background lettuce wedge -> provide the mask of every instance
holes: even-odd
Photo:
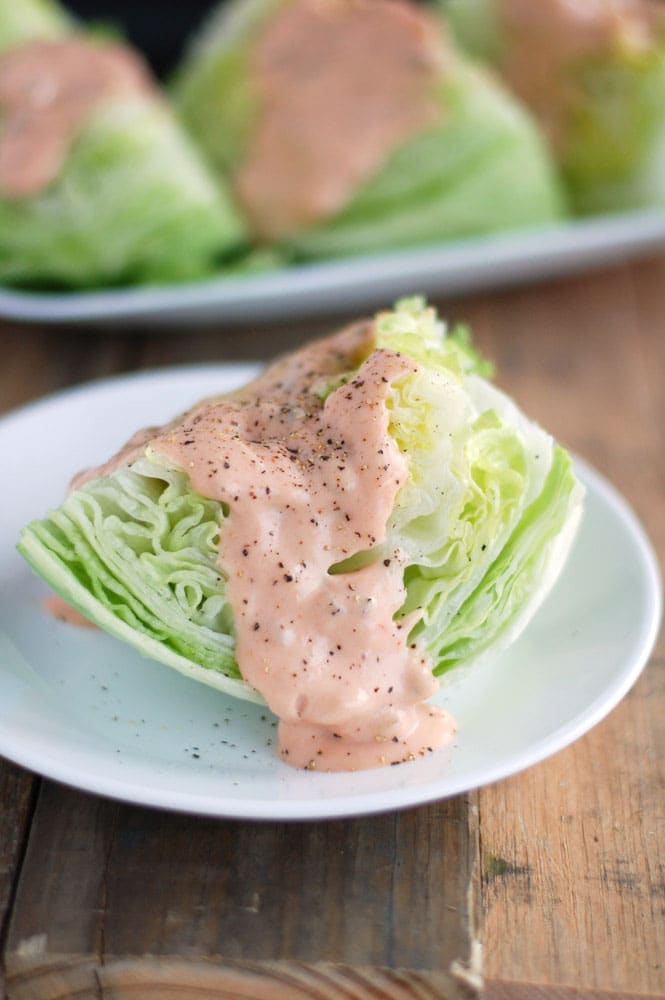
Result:
[[[363,253],[432,242],[439,240],[551,222],[565,215],[564,198],[544,145],[529,116],[496,81],[468,63],[460,54],[446,48],[445,69],[436,85],[436,101],[441,107],[440,122],[402,142],[369,180],[359,186],[344,207],[315,225],[290,232],[281,243],[293,258],[303,260]],[[263,28],[291,0],[235,0],[216,11],[195,41],[175,77],[173,94],[183,120],[221,177],[233,185],[235,171],[241,166],[249,137],[262,108],[252,75],[252,50]]]
[[[56,181],[36,197],[23,199],[0,198],[0,282],[35,286],[91,286],[193,280],[213,273],[224,254],[236,249],[244,236],[238,217],[199,162],[186,137],[181,134],[167,109],[158,103],[137,99],[110,102],[93,116],[79,134]]]
[[[440,98],[442,113],[441,125],[411,138],[395,151],[378,174],[358,189],[351,200],[336,217],[295,235],[287,242],[296,258],[314,258],[373,252],[482,234],[488,234],[558,221],[565,215],[565,200],[541,139],[531,119],[496,82],[475,67],[458,58],[449,79],[441,83]]]
[[[50,39],[62,37],[74,28],[73,22],[61,7],[52,0],[0,0],[0,53],[24,42],[36,39]]]
[[[191,280],[213,273],[225,256],[236,251],[244,242],[244,226],[223,187],[215,182],[164,99],[158,92],[106,96],[81,123],[55,179],[36,194],[18,196],[0,191],[0,282],[38,287],[78,287]],[[28,0],[17,0],[16,4],[0,6],[0,57],[33,41],[50,42],[79,39],[89,46],[106,44],[104,38],[80,34],[55,5]],[[0,138],[3,126],[3,110],[0,104]]]
[[[569,456],[479,372],[486,369],[462,334],[449,333],[421,299],[401,300],[394,310],[376,317],[374,347],[400,350],[419,362],[418,371],[393,385],[389,400],[391,433],[408,460],[409,478],[398,495],[383,544],[331,567],[331,573],[349,573],[400,548],[406,555],[406,598],[399,615],[408,615],[413,635],[429,651],[436,675],[503,648],[521,631],[557,578],[571,544],[582,509],[583,490],[575,477]],[[191,676],[240,697],[256,698],[235,660],[233,611],[226,600],[224,574],[218,563],[219,530],[228,511],[221,503],[193,494],[187,476],[147,445],[143,457],[70,493],[59,508],[24,529],[18,547],[32,566],[57,592],[95,622],[144,653]],[[341,378],[322,388],[321,399],[344,383]]]
[[[548,107],[541,107],[539,94],[522,83],[516,92],[549,132],[552,111],[559,120],[551,145],[574,209],[584,214],[665,204],[665,14],[658,0],[644,0],[643,4],[578,1],[577,6],[545,0],[542,24],[536,16],[540,4],[533,4],[527,21],[516,32],[510,17],[511,6],[521,9],[507,0],[439,0],[439,7],[461,45],[473,56],[494,66],[510,87],[514,60],[523,60],[528,49],[539,51],[558,45],[553,25],[559,22],[559,36],[576,38],[596,34],[599,40],[562,59],[552,72],[548,88]],[[580,17],[578,27],[569,18]]]

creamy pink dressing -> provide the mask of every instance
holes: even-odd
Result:
[[[342,208],[360,184],[370,178],[403,140],[439,121],[442,112],[435,90],[445,59],[444,43],[435,22],[426,13],[400,1],[379,4],[374,0],[294,0],[283,5],[268,21],[253,50],[251,69],[260,108],[244,159],[233,179],[235,190],[258,235],[276,239],[330,216]]]
[[[51,594],[44,600],[43,605],[50,615],[68,624],[94,629],[97,627],[94,624],[66,601],[57,594]]]
[[[580,96],[574,70],[580,60],[621,50],[644,51],[654,45],[665,29],[665,5],[659,0],[496,0],[504,44],[501,68],[512,88],[532,109],[543,124],[553,145],[558,149],[565,145],[568,116],[579,100]]]
[[[350,770],[396,763],[422,755],[452,739],[454,723],[443,710],[423,703],[437,688],[429,659],[417,643],[408,642],[412,619],[393,620],[405,597],[403,552],[382,550],[380,559],[356,571],[331,574],[329,569],[358,552],[378,547],[385,540],[386,524],[407,471],[407,462],[389,433],[389,411],[386,404],[392,385],[417,370],[417,363],[389,350],[372,351],[351,381],[337,387],[323,403],[316,390],[323,380],[354,368],[371,349],[372,324],[360,324],[311,345],[270,367],[263,376],[236,393],[206,401],[151,437],[150,447],[187,472],[195,491],[226,504],[229,512],[220,530],[220,565],[226,580],[226,594],[234,611],[237,659],[244,679],[261,693],[279,719],[279,746],[282,757],[294,766],[325,770]],[[100,470],[131,461],[137,444],[133,444]],[[78,483],[101,472],[90,470]]]
[[[88,41],[82,38],[68,38],[64,40],[27,42],[0,55],[0,194],[13,198],[31,197],[41,192],[57,177],[72,142],[81,126],[100,103],[116,95],[153,93],[153,86],[146,68],[139,57],[121,45]]]

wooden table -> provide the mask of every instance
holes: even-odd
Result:
[[[5,991],[10,998],[204,998],[212,997],[419,998],[476,996],[485,977],[485,995],[493,1000],[665,996],[665,650],[662,638],[646,671],[623,703],[591,733],[543,764],[476,793],[393,815],[316,824],[257,824],[200,819],[120,804],[70,790],[0,761],[0,919]],[[605,473],[634,504],[662,558],[665,547],[665,255],[574,279],[441,303],[444,314],[471,322],[479,345],[497,363],[498,381],[538,420]],[[318,322],[247,330],[214,329],[151,334],[1,326],[0,404],[4,410],[55,389],[118,371],[200,360],[266,357],[334,324]]]

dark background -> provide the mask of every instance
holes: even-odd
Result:
[[[157,73],[162,75],[174,67],[183,52],[188,39],[201,23],[210,9],[221,5],[223,0],[154,0],[132,0],[62,0],[66,8],[84,20],[108,23],[121,28],[124,36],[143,52]]]
[[[163,73],[174,66],[184,49],[187,39],[202,21],[207,12],[216,4],[209,0],[164,0],[160,2],[138,2],[130,0],[118,0],[114,2],[99,0],[65,0],[65,7],[83,20],[107,23],[121,28],[124,36],[143,52],[158,73]]]

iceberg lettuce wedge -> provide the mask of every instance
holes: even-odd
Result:
[[[454,71],[440,89],[441,125],[412,137],[395,151],[376,175],[359,188],[349,202],[335,217],[292,236],[286,243],[296,257],[302,259],[358,254],[546,224],[562,219],[566,213],[565,198],[539,133],[529,116],[492,78],[458,58]]]
[[[243,242],[243,229],[236,212],[205,171],[186,137],[180,132],[166,107],[140,98],[117,100],[100,109],[79,134],[56,181],[34,198],[0,198],[0,281],[21,285],[53,287],[75,287],[193,280],[212,273],[226,254],[236,250]]]
[[[217,537],[224,512],[221,505],[192,493],[186,475],[143,457],[130,468],[123,468],[110,476],[90,482],[74,492],[44,521],[36,522],[24,532],[19,547],[24,556],[61,597],[99,627],[134,646],[142,653],[209,685],[253,701],[256,694],[242,682],[235,659],[232,614],[224,596],[223,578],[217,564]]]
[[[0,282],[39,288],[85,287],[192,280],[213,273],[226,258],[245,246],[244,226],[224,187],[215,181],[139,59],[125,47],[93,34],[82,34],[54,4],[21,1],[0,11],[0,154],[0,249]],[[47,163],[43,176],[37,166],[37,181],[28,181],[32,164]],[[31,102],[31,92],[48,94],[47,105]],[[95,95],[79,113],[80,93]]]
[[[404,562],[405,600],[397,615],[407,621],[412,638],[427,650],[436,676],[502,649],[520,633],[556,580],[573,539],[582,508],[583,493],[567,453],[483,375],[487,367],[471,347],[464,331],[449,332],[422,300],[413,297],[375,318],[369,350],[395,350],[417,362],[414,372],[391,385],[388,401],[390,434],[406,458],[409,476],[399,491],[381,543],[329,568],[329,572],[351,574],[398,551]],[[150,441],[125,462],[71,491],[59,508],[23,529],[18,548],[31,565],[62,597],[99,626],[136,647],[141,653],[231,694],[252,699],[260,697],[244,680],[235,653],[234,610],[228,599],[219,535],[229,506],[193,492],[186,470],[174,467]],[[355,368],[311,390],[323,400],[354,375]]]
[[[440,8],[463,48],[476,58],[492,64],[520,100],[529,107],[542,126],[567,188],[573,208],[582,214],[665,204],[665,11],[659,2],[581,2],[573,4],[550,0],[527,6],[519,0],[439,0]]]
[[[433,83],[434,121],[399,142],[368,177],[357,184],[341,206],[324,212],[321,217],[271,236],[295,259],[304,260],[365,253],[545,223],[560,219],[566,210],[559,182],[538,131],[528,114],[497,81],[471,65],[441,36],[441,68]],[[182,119],[219,174],[236,191],[263,105],[252,56],[263,33],[293,0],[236,0],[217,10],[194,43],[175,77],[173,94]],[[354,115],[371,120],[371,108],[363,106],[363,92],[357,94]],[[287,135],[282,144],[292,157],[300,138]],[[272,213],[271,195],[262,192],[263,215]],[[329,108],[319,108],[320,120],[326,121]],[[389,78],[385,80],[385,93],[391,94]],[[254,209],[250,198],[246,206],[251,216]],[[258,230],[257,239],[270,238]]]
[[[60,6],[52,0],[4,0],[0,5],[0,53],[24,42],[36,39],[49,39],[62,37],[72,29],[73,23]]]

